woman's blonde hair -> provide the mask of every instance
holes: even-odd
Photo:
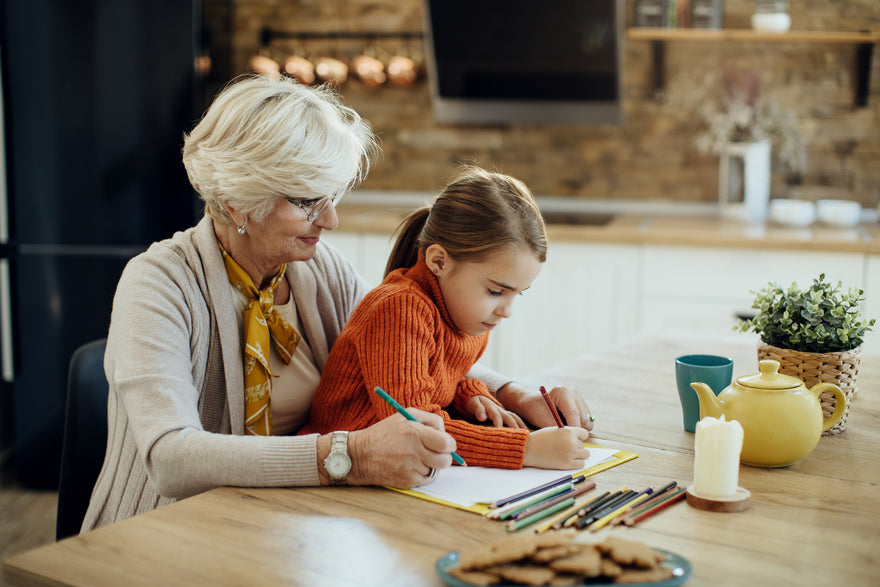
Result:
[[[207,214],[220,222],[233,223],[225,204],[259,222],[269,213],[280,196],[303,198],[340,195],[352,189],[365,177],[378,146],[369,124],[352,109],[343,105],[337,93],[327,86],[306,87],[290,78],[274,79],[263,76],[245,75],[234,80],[218,94],[200,122],[184,139],[183,160],[190,181],[205,203]]]
[[[459,174],[435,199],[431,206],[419,209],[410,214],[397,229],[398,237],[386,266],[385,275],[401,267],[412,267],[418,259],[418,252],[434,244],[440,244],[454,260],[479,262],[502,247],[514,246],[531,251],[542,264],[546,259],[547,245],[546,228],[540,211],[529,189],[520,181],[512,177],[472,166],[464,168]]]

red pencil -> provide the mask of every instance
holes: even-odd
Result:
[[[680,488],[679,490],[674,491],[672,495],[654,507],[642,513],[631,519],[625,519],[623,523],[628,526],[631,526],[683,499],[686,497],[686,492],[684,488]]]
[[[565,428],[558,413],[552,403],[546,390],[544,386],[541,386],[540,389],[542,396],[559,428]]]

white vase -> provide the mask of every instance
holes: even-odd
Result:
[[[757,142],[734,142],[726,144],[722,149],[719,160],[719,201],[722,214],[742,218],[749,221],[762,221],[767,218],[770,186],[770,174],[771,154],[769,141],[759,141]]]

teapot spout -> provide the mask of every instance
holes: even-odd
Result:
[[[699,398],[700,412],[700,419],[707,417],[719,418],[727,413],[722,401],[718,398],[707,384],[700,382],[694,382],[690,385],[696,392]]]

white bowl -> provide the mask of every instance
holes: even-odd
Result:
[[[818,219],[823,223],[833,226],[844,227],[852,227],[858,225],[861,219],[862,207],[859,202],[847,200],[834,200],[827,199],[816,201],[817,215]]]
[[[789,14],[782,12],[774,13],[754,13],[751,17],[751,21],[752,29],[757,31],[774,32],[786,32],[790,29],[791,21]]]
[[[800,200],[786,199],[771,199],[769,206],[769,216],[771,220],[783,226],[802,227],[809,226],[814,220],[816,216],[816,208],[813,202]]]

